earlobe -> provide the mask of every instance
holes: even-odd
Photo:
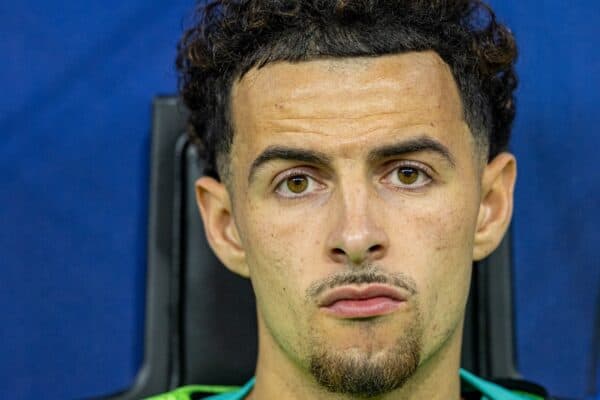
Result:
[[[502,152],[486,165],[482,175],[481,190],[481,199],[474,241],[473,260],[481,260],[494,251],[501,241],[508,228],[512,216],[514,187],[516,180],[516,159],[511,153]]]
[[[235,222],[232,210],[230,196],[224,184],[211,177],[203,176],[197,180],[195,185],[197,202],[202,218],[206,236],[209,243],[214,252],[223,264],[233,272],[245,277],[249,277],[249,273],[247,265],[245,261],[245,254]]]

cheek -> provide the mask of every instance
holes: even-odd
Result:
[[[317,215],[319,210],[288,209],[268,201],[254,206],[250,201],[247,210],[242,217],[244,221],[242,235],[249,268],[255,270],[257,276],[277,276],[297,286],[301,286],[302,278],[310,278],[308,266],[315,265],[315,259],[321,251],[321,242],[317,232],[322,228],[317,222],[321,220]]]
[[[322,245],[303,220],[284,215],[278,210],[254,209],[253,218],[248,218],[243,232],[246,257],[256,298],[259,323],[266,328],[265,332],[283,349],[298,362],[303,362],[299,354],[306,354],[307,336],[310,335],[312,314],[315,310],[305,303],[305,290],[315,278],[316,269],[324,269],[318,263],[316,258]]]
[[[394,218],[388,218],[391,235],[390,258],[390,267],[408,274],[415,279],[419,292],[419,301],[427,339],[437,343],[442,335],[446,337],[462,318],[470,281],[474,232],[478,207],[475,190],[452,190],[448,188],[437,196],[433,196],[417,205],[405,205],[404,210]]]
[[[274,320],[278,325],[286,325],[285,321],[298,320],[304,297],[303,288],[308,286],[310,278],[310,266],[316,264],[310,258],[318,248],[314,241],[306,240],[312,237],[307,226],[276,209],[264,207],[255,207],[248,210],[245,214],[244,222],[240,224],[240,234],[246,253],[246,258],[259,307],[265,318]]]
[[[307,255],[306,242],[305,238],[310,237],[307,227],[290,219],[287,215],[281,215],[276,211],[270,212],[257,212],[250,221],[250,225],[246,235],[247,243],[245,247],[250,267],[256,269],[257,274],[267,273],[268,276],[274,274],[281,276],[301,275]]]
[[[473,204],[467,204],[463,201],[448,202],[434,215],[424,218],[425,245],[432,250],[425,264],[428,271],[428,276],[423,278],[423,304],[425,308],[427,330],[432,342],[438,342],[449,336],[462,319],[471,277],[473,243],[476,217],[476,211]]]
[[[414,262],[407,262],[405,267],[412,268],[411,272],[421,275],[425,272],[424,267],[433,275],[447,267],[451,266],[452,260],[470,258],[472,253],[475,225],[478,208],[474,196],[467,197],[463,194],[447,190],[422,201],[405,200],[400,204],[386,205],[381,209],[394,210],[393,216],[388,211],[382,220],[386,221],[388,235],[391,239],[390,252],[395,255],[391,258],[406,257],[415,258]]]

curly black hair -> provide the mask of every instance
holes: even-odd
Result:
[[[185,32],[178,45],[177,66],[179,74],[179,92],[190,112],[189,127],[190,135],[207,161],[206,173],[217,178],[228,173],[228,156],[233,136],[229,105],[231,87],[235,79],[241,79],[249,69],[278,61],[294,62],[329,57],[369,57],[413,51],[434,50],[449,65],[460,91],[466,120],[477,142],[485,149],[489,160],[507,147],[515,112],[514,91],[518,83],[514,67],[517,53],[514,37],[507,27],[499,23],[490,7],[480,0],[215,0],[198,6],[193,26]]]

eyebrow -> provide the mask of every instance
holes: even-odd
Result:
[[[400,156],[405,154],[412,153],[429,151],[434,152],[440,155],[453,167],[455,166],[455,160],[448,148],[438,141],[428,136],[424,135],[416,138],[405,140],[401,142],[378,147],[369,152],[367,159],[371,164],[383,159]],[[247,182],[251,182],[258,171],[261,167],[270,162],[276,160],[284,160],[304,162],[324,167],[331,164],[331,157],[319,151],[283,146],[269,146],[254,160],[250,168]]]
[[[248,176],[248,180],[250,183],[259,169],[265,164],[274,160],[284,160],[304,162],[317,165],[318,166],[326,166],[331,164],[331,158],[323,153],[317,151],[283,146],[268,146],[253,162]]]
[[[390,158],[396,156],[400,156],[408,153],[425,152],[433,152],[443,157],[452,167],[456,166],[455,160],[449,149],[439,141],[427,135],[423,135],[416,138],[406,140],[399,143],[381,146],[369,152],[367,160],[372,163],[386,158]]]

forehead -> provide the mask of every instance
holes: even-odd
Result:
[[[370,58],[322,59],[296,63],[280,62],[269,64],[260,69],[252,69],[238,82],[233,85],[231,98],[234,132],[234,150],[237,143],[244,148],[244,154],[253,153],[278,140],[312,142],[327,146],[327,139],[334,139],[336,146],[346,142],[370,141],[392,135],[405,128],[417,126],[437,126],[464,122],[461,99],[449,66],[433,51],[424,52],[415,52]]]

